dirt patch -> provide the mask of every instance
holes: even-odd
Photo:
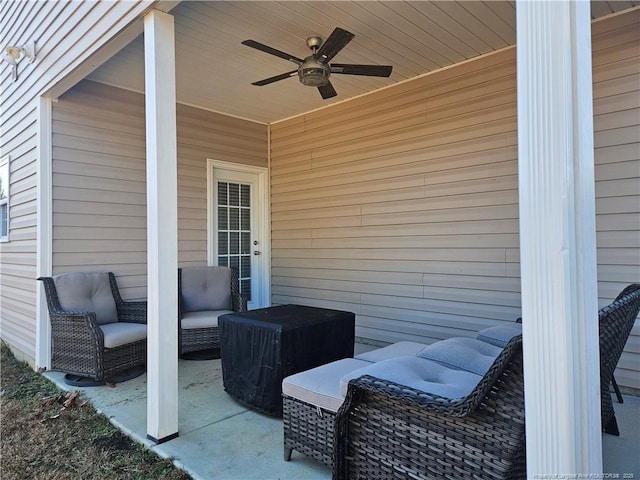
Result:
[[[132,443],[130,438],[120,432],[113,432],[112,434],[96,438],[92,443],[94,448],[106,453],[109,452],[127,452],[135,450],[136,446]]]
[[[25,363],[16,361],[6,346],[1,347],[0,393],[0,478],[7,480],[40,479],[44,480],[81,479],[137,479],[190,480],[190,476],[177,468],[168,460],[162,459],[152,452],[133,441],[113,426],[76,392],[63,392],[42,375],[34,371]]]

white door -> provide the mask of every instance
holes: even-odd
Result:
[[[249,309],[261,308],[269,305],[269,251],[267,226],[268,204],[266,193],[266,170],[220,162],[210,161],[209,182],[210,202],[209,263],[213,265],[227,266],[236,268],[239,274],[240,291],[247,294]]]

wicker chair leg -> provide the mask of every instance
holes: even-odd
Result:
[[[604,429],[605,433],[607,433],[616,436],[620,436],[616,418],[617,417],[613,416],[612,417],[607,423]]]
[[[291,448],[285,447],[284,450],[284,461],[286,462],[290,461],[293,449]]]
[[[618,402],[618,403],[622,404],[623,402],[623,398],[621,394],[620,390],[617,383],[615,379],[616,378],[612,376],[612,385],[614,389]]]

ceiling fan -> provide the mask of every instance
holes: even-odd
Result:
[[[241,42],[242,44],[289,61],[298,65],[298,69],[252,83],[252,85],[263,86],[297,75],[302,85],[317,87],[323,99],[334,98],[337,94],[329,79],[331,74],[342,74],[385,77],[389,77],[392,71],[392,66],[346,64],[328,63],[354,38],[354,34],[338,27],[331,34],[324,44],[320,36],[312,36],[306,39],[307,46],[311,49],[313,54],[302,59],[253,40],[246,40]]]

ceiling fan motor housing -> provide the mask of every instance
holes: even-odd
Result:
[[[317,87],[326,85],[328,83],[330,74],[330,65],[322,63],[316,60],[313,56],[310,56],[305,58],[304,62],[298,67],[298,74],[300,81],[303,85]]]
[[[252,85],[263,86],[293,77],[297,73],[301,83],[306,86],[317,87],[320,94],[324,100],[335,97],[337,93],[329,79],[332,73],[339,74],[384,77],[389,77],[393,66],[373,65],[341,64],[330,65],[330,61],[354,38],[354,34],[337,26],[324,43],[320,36],[315,35],[307,38],[306,42],[313,54],[303,59],[250,39],[242,41],[242,44],[296,64],[299,68],[252,83]]]

